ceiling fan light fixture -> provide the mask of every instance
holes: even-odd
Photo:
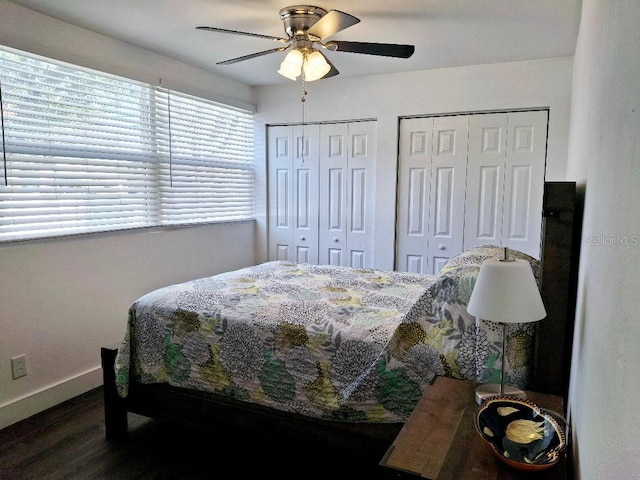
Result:
[[[280,42],[286,45],[218,62],[217,64],[228,65],[274,53],[290,50],[285,59],[281,64],[278,73],[294,81],[303,74],[303,81],[311,81],[338,75],[340,71],[313,45],[317,43],[325,50],[340,52],[347,52],[388,57],[410,58],[416,48],[412,45],[365,42],[339,41],[330,41],[323,44],[324,40],[349,27],[358,23],[359,19],[347,13],[333,9],[328,11],[319,7],[307,5],[294,5],[280,10],[280,18],[285,27],[286,37],[275,36],[216,27],[200,26],[195,28],[202,30],[254,37]]]
[[[301,73],[304,60],[304,56],[302,52],[298,49],[292,49],[287,55],[281,64],[278,73],[283,76],[292,80],[295,81]]]
[[[322,78],[330,71],[331,67],[328,63],[323,55],[318,50],[312,50],[306,57],[303,65],[304,77],[305,81],[314,81]]]

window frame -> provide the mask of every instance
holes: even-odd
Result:
[[[255,176],[254,137],[255,121],[253,111],[111,74],[59,61],[0,45],[0,99],[3,103],[0,174],[0,244],[11,242],[146,228],[176,228],[217,223],[255,220]],[[65,130],[63,122],[48,124],[48,132],[42,133],[32,116],[35,126],[15,127],[19,122],[7,120],[7,55],[37,65],[75,74],[81,79],[87,76],[126,87],[138,88],[149,96],[139,111],[141,121],[140,134],[148,143],[145,151],[135,152],[135,144],[129,159],[125,144],[119,154],[118,135],[126,135],[127,128],[109,125],[109,119],[99,119],[96,131],[84,134],[98,136],[87,141],[105,142],[98,146],[99,153],[92,152],[84,145],[69,144],[69,152],[64,152],[65,144],[51,130]],[[104,227],[90,218],[90,213],[77,213],[79,228],[44,226],[42,232],[28,231],[18,225],[16,218],[26,224],[37,216],[28,212],[20,219],[18,214],[28,207],[28,201],[18,199],[8,200],[14,191],[26,192],[29,187],[42,190],[38,201],[32,202],[44,210],[46,219],[62,224],[60,208],[46,206],[42,182],[44,178],[51,182],[50,191],[65,191],[62,185],[65,180],[56,180],[58,172],[41,178],[31,186],[26,166],[14,168],[19,162],[21,154],[38,167],[50,164],[55,171],[65,158],[64,168],[69,169],[69,188],[78,194],[78,204],[82,203],[82,188],[91,192],[92,185],[80,185],[91,177],[98,186],[102,178],[115,178],[121,173],[120,188],[125,193],[128,173],[145,184],[139,200],[131,192],[122,198],[123,211],[122,215],[108,203],[119,204],[117,189],[101,191],[103,207],[84,207],[93,212],[103,209]],[[142,221],[130,221],[127,216],[128,201],[139,201]],[[29,128],[37,135],[50,136],[49,142],[41,152],[34,140],[29,144]],[[136,162],[145,172],[136,177],[127,161]],[[88,165],[85,179],[78,180],[84,173],[79,165],[84,161]],[[20,146],[15,140],[22,133],[27,142]],[[104,163],[93,174],[88,167]],[[109,219],[110,214],[115,219],[125,219],[121,225]],[[85,202],[99,203],[93,194]],[[78,99],[90,102],[78,90]],[[105,198],[113,193],[117,194],[112,201]],[[106,95],[95,100],[109,101]],[[42,83],[42,91],[52,86]],[[25,182],[21,191],[18,179]],[[129,167],[117,167],[118,161]],[[179,137],[182,145],[176,148]],[[14,90],[19,81],[14,79]],[[168,207],[174,210],[167,215]],[[116,101],[125,102],[119,96]],[[147,119],[150,125],[142,125]],[[26,132],[17,132],[22,127]],[[35,178],[40,173],[30,174]]]

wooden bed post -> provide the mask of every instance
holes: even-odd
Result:
[[[101,355],[103,374],[104,402],[106,438],[110,439],[123,437],[126,433],[128,428],[128,424],[126,404],[126,400],[120,397],[117,391],[115,381],[115,361],[118,350],[117,348],[101,347]]]
[[[543,235],[544,239],[542,259],[542,296],[547,312],[547,317],[538,323],[536,357],[534,361],[533,390],[563,396],[566,406],[573,334],[576,296],[577,274],[581,229],[581,206],[577,199],[576,182],[545,182],[543,213]]]

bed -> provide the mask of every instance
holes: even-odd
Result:
[[[486,245],[473,248],[451,259],[437,276],[275,261],[161,288],[139,298],[130,306],[126,333],[119,347],[102,347],[106,437],[121,438],[127,431],[127,411],[155,418],[189,419],[202,424],[252,431],[284,431],[288,434],[320,436],[335,445],[355,443],[387,446],[395,437],[430,382],[438,375],[488,382],[500,381],[502,332],[498,325],[470,316],[465,309],[481,263],[503,253],[499,246]],[[514,324],[509,326],[506,369],[509,383],[527,389],[534,381],[539,324]],[[544,293],[543,262],[511,249],[512,256],[528,260]]]
[[[483,259],[501,256],[501,247],[481,245],[451,259],[438,275],[430,275],[275,261],[161,288],[138,298],[129,310],[126,334],[113,363],[117,397],[134,409],[140,389],[165,388],[203,398],[223,397],[230,402],[254,406],[299,418],[309,418],[330,424],[393,427],[403,424],[434,377],[440,375],[486,382],[499,380],[501,343],[501,330],[468,314],[465,307]],[[532,323],[510,325],[507,371],[510,383],[523,388],[529,386],[535,333]],[[540,261],[514,250],[512,256],[530,261],[536,277],[540,278]]]

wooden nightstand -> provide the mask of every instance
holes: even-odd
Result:
[[[522,473],[507,466],[499,460],[475,430],[473,418],[478,406],[475,401],[475,391],[478,383],[444,377],[438,377],[432,385],[428,387],[420,401],[380,463],[387,478],[445,480],[475,480],[566,479],[566,461],[564,457],[552,468],[531,474]],[[543,407],[558,412],[563,413],[563,402],[562,397],[527,391],[528,399]]]

